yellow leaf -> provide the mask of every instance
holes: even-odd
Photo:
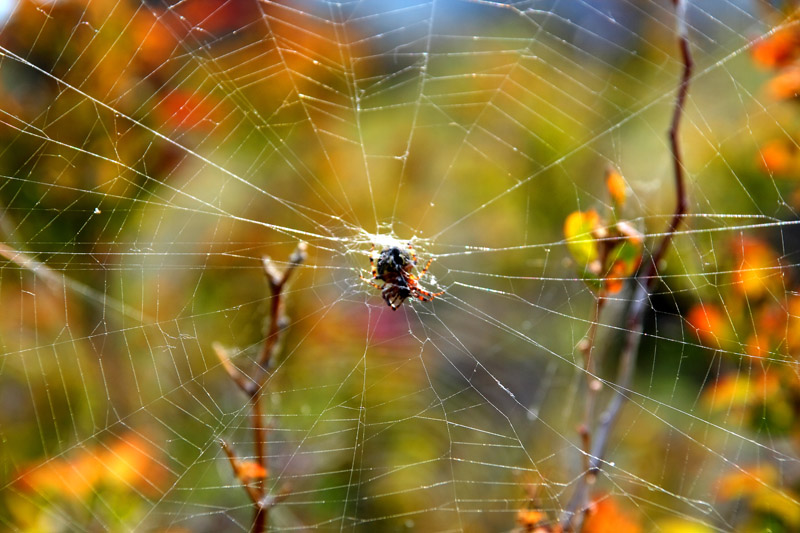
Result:
[[[586,268],[594,261],[598,258],[597,244],[592,233],[599,228],[600,222],[600,218],[597,212],[593,210],[584,212],[580,211],[573,212],[566,218],[564,226],[564,232],[567,242],[567,247],[571,254],[578,264]]]
[[[756,493],[751,502],[751,507],[755,510],[777,516],[786,525],[788,530],[797,531],[800,526],[800,505],[796,495],[790,495],[785,492],[762,486]]]
[[[705,389],[702,395],[702,403],[713,411],[725,411],[731,409],[744,409],[754,404],[763,396],[755,383],[751,380],[749,376],[741,374],[728,374],[721,377],[713,384]]]

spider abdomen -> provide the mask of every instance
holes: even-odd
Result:
[[[417,258],[410,243],[408,250],[395,246],[385,247],[378,255],[376,260],[373,255],[374,245],[370,253],[370,262],[372,266],[372,279],[383,281],[385,285],[381,286],[361,276],[366,282],[381,290],[382,297],[394,311],[410,296],[421,301],[429,301],[445,292],[430,293],[420,286],[419,281],[427,271],[434,258],[430,258],[424,269],[417,275],[411,274],[417,263]]]

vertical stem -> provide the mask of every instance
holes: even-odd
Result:
[[[621,356],[616,383],[617,390],[599,419],[598,426],[591,443],[591,454],[588,471],[593,475],[585,475],[578,480],[576,488],[561,517],[560,524],[564,531],[580,531],[583,525],[584,513],[588,506],[590,484],[601,469],[607,448],[608,439],[626,398],[623,392],[631,387],[642,334],[646,304],[657,278],[658,268],[676,231],[687,211],[687,202],[683,160],[679,140],[679,127],[684,110],[693,68],[693,62],[688,37],[686,21],[686,0],[672,0],[676,10],[678,43],[683,67],[680,82],[676,96],[669,133],[676,193],[676,206],[664,236],[644,268],[636,275],[636,286],[625,324],[626,334]]]
[[[602,291],[597,297],[590,325],[583,350],[586,379],[586,391],[584,420],[579,430],[585,454],[584,458],[585,476],[594,476],[590,467],[589,460],[591,449],[591,432],[590,428],[595,415],[596,396],[600,389],[601,384],[596,377],[596,364],[594,355],[595,341],[600,317],[604,302],[604,292]],[[590,484],[593,480],[587,480]]]
[[[266,530],[266,526],[268,521],[268,508],[260,506],[256,506],[254,513],[255,513],[253,522],[252,533],[262,533]]]
[[[268,472],[267,443],[267,431],[264,423],[262,406],[261,405],[261,388],[253,394],[250,400],[251,406],[251,421],[255,438],[254,441],[254,455],[257,463]],[[261,490],[264,490],[265,479],[261,479],[258,483]]]

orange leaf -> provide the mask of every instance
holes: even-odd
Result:
[[[787,143],[780,140],[773,140],[764,145],[759,152],[759,162],[763,169],[771,174],[785,174],[791,167],[794,157],[793,149]]]
[[[622,289],[625,279],[634,274],[641,263],[642,251],[642,235],[626,222],[618,222],[614,228],[614,236],[625,238],[616,242],[609,241],[612,245],[611,249],[607,250],[606,263],[605,286],[606,290],[612,293],[617,292]]]
[[[774,98],[780,100],[794,98],[800,94],[800,67],[788,67],[780,72],[767,83],[767,92]]]
[[[704,344],[714,347],[720,347],[720,339],[724,338],[728,330],[728,325],[726,317],[722,311],[718,306],[711,304],[695,304],[688,312],[686,318],[689,325],[694,328],[696,334]]]
[[[583,533],[638,533],[642,530],[637,519],[629,513],[621,510],[616,501],[608,497],[593,501],[590,506],[583,529]]]
[[[752,51],[754,61],[759,65],[765,68],[773,68],[782,67],[788,64],[797,57],[800,50],[800,40],[797,33],[794,28],[788,28],[783,30],[777,31],[771,35],[759,41],[753,46]]]
[[[517,514],[517,522],[521,527],[527,531],[532,530],[535,526],[546,518],[544,514],[538,511],[530,509],[520,509]]]
[[[244,483],[250,483],[250,482],[266,478],[267,474],[267,470],[257,462],[251,461],[242,461],[237,464],[236,471],[237,477]]]
[[[235,31],[243,31],[248,27],[252,28],[260,19],[260,12],[255,2],[249,2],[222,0],[193,0],[189,2],[175,2],[169,9],[169,14],[161,16],[170,27],[171,31],[182,40],[214,37],[219,38]]]
[[[164,24],[163,20],[155,16],[152,12],[145,10],[139,10],[131,21],[132,35],[138,46],[135,57],[151,70],[155,70],[164,64],[175,50],[179,48],[179,43],[168,27]]]
[[[778,259],[770,247],[758,240],[750,238],[743,238],[736,243],[734,251],[738,257],[739,262],[733,275],[733,282],[736,289],[741,293],[750,298],[758,298],[769,292],[773,292],[781,289],[781,271]]]
[[[157,109],[159,118],[172,128],[190,130],[212,131],[223,117],[219,107],[219,100],[207,94],[200,94],[182,90],[174,90],[165,96],[158,105]]]
[[[618,170],[613,167],[609,167],[606,172],[606,186],[613,201],[616,206],[621,207],[624,205],[627,193],[625,182]]]

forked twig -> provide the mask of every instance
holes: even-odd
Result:
[[[623,392],[630,388],[636,364],[643,326],[646,303],[657,278],[658,268],[671,242],[675,232],[686,214],[687,208],[686,188],[682,155],[679,142],[679,129],[693,69],[693,62],[688,37],[686,18],[686,0],[673,0],[676,11],[678,41],[683,68],[680,82],[676,96],[669,133],[677,200],[675,209],[664,236],[654,252],[635,278],[636,284],[632,301],[628,309],[625,327],[626,334],[616,381],[617,390],[600,417],[597,429],[593,435],[588,469],[578,481],[577,486],[560,519],[560,526],[565,531],[580,531],[589,500],[589,489],[603,465],[609,437],[626,397]]]
[[[263,257],[263,266],[272,296],[267,331],[261,352],[251,372],[247,374],[233,364],[228,350],[218,343],[213,343],[213,348],[223,367],[237,387],[248,396],[254,437],[254,463],[241,461],[227,441],[220,440],[220,445],[228,458],[234,473],[247,493],[254,507],[254,517],[251,532],[258,533],[265,531],[269,516],[270,509],[287,497],[288,491],[284,488],[276,494],[268,493],[269,466],[267,444],[267,428],[264,423],[261,400],[274,358],[279,349],[282,336],[288,322],[284,313],[283,290],[293,272],[306,258],[306,244],[301,242],[290,257],[288,266],[283,271],[276,268],[269,257]]]

